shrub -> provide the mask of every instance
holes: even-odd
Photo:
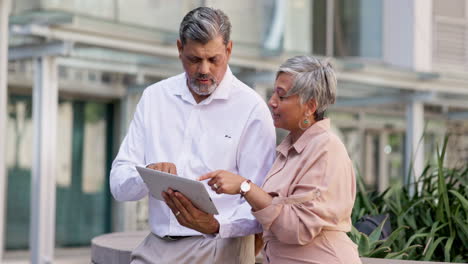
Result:
[[[442,149],[437,151],[436,165],[427,164],[421,176],[411,185],[396,185],[390,187],[382,193],[367,192],[362,181],[358,176],[358,192],[352,216],[353,223],[365,215],[389,214],[392,227],[395,230],[386,241],[378,240],[380,233],[379,228],[375,229],[378,234],[365,235],[354,229],[349,235],[359,247],[361,256],[405,259],[416,260],[454,262],[468,262],[468,163],[460,168],[446,168],[443,163],[445,156],[448,137],[446,137]]]

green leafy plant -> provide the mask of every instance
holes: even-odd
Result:
[[[404,226],[400,227],[392,232],[389,237],[384,240],[379,239],[382,232],[383,227],[387,219],[385,219],[369,236],[359,231],[353,226],[349,236],[358,246],[359,255],[362,257],[377,258],[400,258],[421,245],[411,245],[399,251],[392,251],[392,245],[402,231],[408,227]]]
[[[382,193],[368,192],[362,180],[358,178],[358,192],[353,210],[352,219],[354,223],[364,215],[390,214],[391,226],[395,229],[387,241],[376,240],[375,236],[379,237],[381,229],[377,228],[378,235],[373,233],[367,236],[356,230],[351,231],[350,236],[359,248],[361,256],[432,261],[457,262],[468,262],[468,164],[461,168],[450,168],[444,167],[444,163],[448,138],[446,137],[442,146],[438,151],[435,165],[428,163],[419,178],[411,185],[396,185],[390,187]]]

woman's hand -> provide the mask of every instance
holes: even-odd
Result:
[[[242,182],[246,180],[245,178],[241,176],[227,171],[222,170],[218,170],[206,174],[198,178],[197,180],[202,181],[207,179],[211,179],[208,181],[208,185],[211,186],[212,190],[219,194],[223,193],[228,194],[240,194],[240,186]]]
[[[206,174],[198,178],[197,180],[201,181],[209,179],[208,184],[212,189],[214,191],[219,194],[223,193],[230,194],[240,194],[240,185],[247,179],[239,175],[230,172],[222,170],[218,170]],[[257,211],[265,208],[272,203],[272,196],[253,183],[251,183],[251,190],[244,196],[245,200],[249,203],[254,211]]]

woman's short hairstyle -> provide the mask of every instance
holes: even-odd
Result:
[[[231,24],[226,14],[221,10],[208,7],[198,7],[185,15],[180,25],[179,35],[182,45],[185,45],[188,39],[196,41],[205,44],[219,36],[223,36],[223,43],[226,45],[230,40]]]
[[[315,100],[317,105],[317,109],[314,115],[316,121],[323,119],[325,111],[329,105],[335,103],[337,82],[335,74],[331,64],[328,60],[322,60],[309,56],[297,56],[289,59],[281,65],[276,75],[276,78],[283,73],[292,75],[294,79],[292,88],[288,91],[287,96],[298,94],[301,103],[303,104],[307,102],[311,99]]]

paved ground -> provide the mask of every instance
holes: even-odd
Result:
[[[55,255],[54,264],[90,264],[90,258],[91,252],[89,247],[87,248],[77,248],[55,249]],[[29,257],[29,251],[6,251],[4,258],[0,263],[5,264],[30,264]]]

